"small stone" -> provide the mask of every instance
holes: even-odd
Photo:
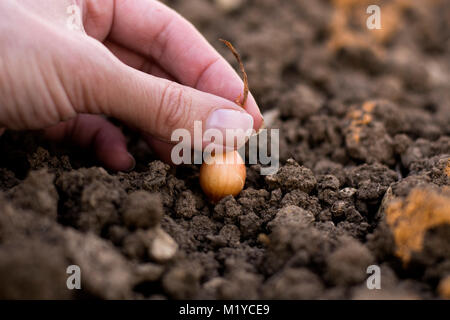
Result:
[[[269,230],[279,226],[288,225],[295,225],[301,227],[306,226],[314,222],[315,218],[312,213],[301,208],[296,206],[287,206],[278,211],[275,218],[268,224]]]
[[[349,198],[353,196],[357,191],[357,189],[353,188],[347,187],[339,191],[339,196],[342,198]]]
[[[158,262],[166,262],[172,258],[176,254],[178,247],[177,243],[176,243],[171,236],[161,229],[157,229],[156,234],[149,249],[149,254],[151,258]]]

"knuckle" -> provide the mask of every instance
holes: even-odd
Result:
[[[192,99],[186,91],[184,87],[174,82],[169,82],[164,88],[161,97],[161,101],[159,109],[160,115],[158,122],[165,125],[169,128],[185,128],[188,123],[189,117],[192,107]]]

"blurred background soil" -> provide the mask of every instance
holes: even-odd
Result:
[[[214,206],[208,202],[198,186],[198,166],[171,168],[156,159],[137,135],[126,128],[130,148],[137,160],[136,169],[128,173],[108,172],[100,166],[90,152],[65,145],[51,145],[35,133],[6,133],[0,140],[0,298],[38,298],[265,299],[423,299],[450,298],[450,0],[427,0],[358,1],[354,0],[283,1],[267,0],[175,0],[165,2],[189,19],[226,58],[234,63],[233,57],[217,39],[221,37],[232,42],[242,55],[248,73],[251,89],[265,115],[268,126],[280,129],[280,170],[273,176],[261,176],[257,165],[247,167],[248,178],[244,189],[237,198],[227,197]],[[378,4],[381,8],[381,30],[366,29],[367,5]],[[66,268],[73,263],[81,267],[81,290],[68,290]],[[366,288],[367,267],[374,264],[381,268],[381,291]]]

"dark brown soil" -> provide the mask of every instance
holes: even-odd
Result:
[[[197,166],[170,167],[157,160],[135,133],[127,131],[130,149],[137,159],[136,169],[129,173],[113,173],[101,168],[91,153],[63,145],[51,145],[36,134],[7,132],[0,141],[0,298],[104,298],[245,299],[450,298],[450,1],[406,1],[294,1],[248,0],[231,10],[217,4],[224,1],[181,0],[167,2],[193,22],[230,62],[234,59],[217,38],[229,39],[243,55],[252,91],[264,112],[275,111],[271,127],[280,129],[280,158],[282,166],[275,176],[259,176],[259,166],[248,166],[246,187],[237,198],[227,197],[216,205],[209,203],[199,188]],[[367,5],[381,4],[383,31],[369,31],[365,26]],[[73,263],[81,267],[82,290],[68,290],[66,268]],[[381,267],[381,290],[367,290],[367,267],[373,263]]]

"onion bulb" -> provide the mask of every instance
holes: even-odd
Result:
[[[203,163],[200,169],[200,185],[203,191],[212,202],[217,202],[228,195],[237,196],[244,187],[246,176],[246,169],[244,161],[237,151],[232,151],[225,153],[220,153],[213,155],[211,155],[207,162]]]
[[[244,187],[246,176],[246,169],[244,161],[237,151],[232,151],[225,153],[217,153],[210,156],[209,161],[205,161],[200,168],[200,185],[203,191],[212,202],[217,202],[228,195],[237,196]],[[220,39],[231,51],[238,61],[243,76],[244,88],[242,101],[240,101],[240,96],[236,99],[236,103],[245,109],[249,91],[247,75],[244,68],[242,61],[238,53],[231,43],[225,40]]]

